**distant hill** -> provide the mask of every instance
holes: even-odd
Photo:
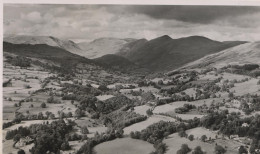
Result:
[[[260,66],[259,56],[260,58],[260,42],[256,42],[252,43],[246,43],[230,48],[227,49],[220,52],[208,55],[202,58],[188,64],[183,67],[206,67],[210,66],[218,68],[225,66],[229,64],[246,64],[250,63],[259,64]]]
[[[107,54],[114,54],[120,51],[120,49],[126,44],[135,41],[135,39],[127,39],[109,38],[99,38],[101,39],[97,39],[91,42],[86,42],[78,43],[78,45],[84,52],[84,54],[82,56],[92,59],[97,58],[103,56]]]
[[[75,54],[82,55],[83,53],[83,52],[77,44],[70,40],[65,40],[50,36],[34,36],[20,35],[16,35],[18,36],[6,37],[5,36],[4,41],[7,42],[14,44],[28,44],[32,45],[41,44],[45,44],[50,46],[57,47],[61,48]]]
[[[173,39],[167,35],[162,36],[149,41],[144,41],[136,47],[129,49],[125,54],[119,53],[120,54],[128,59],[133,62],[139,65],[149,69],[153,71],[165,71],[174,69],[182,66],[188,63],[198,59],[206,55],[218,52],[225,49],[235,46],[245,42],[220,42],[208,39],[208,38],[200,36],[193,36],[182,38],[177,39]]]
[[[60,65],[62,69],[69,72],[76,65],[80,63],[84,63],[91,64],[93,63],[93,61],[75,54],[69,52],[69,51],[62,49],[58,47],[51,46],[44,44],[37,44],[33,45],[29,44],[14,44],[6,42],[4,42],[3,45],[3,51],[6,52],[14,54],[20,56],[33,58],[49,60],[56,63]]]

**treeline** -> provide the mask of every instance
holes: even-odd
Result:
[[[147,117],[136,113],[131,111],[128,112],[119,110],[120,111],[115,111],[101,118],[101,121],[102,119],[104,125],[108,126],[113,128],[122,129],[135,123],[137,123],[143,121],[147,119]]]
[[[24,68],[32,66],[31,65],[31,60],[25,57],[19,56],[11,57],[13,56],[6,56],[7,62],[8,62],[15,66],[19,66]]]
[[[238,74],[247,75],[254,77],[256,77],[260,76],[260,72],[259,65],[257,64],[247,64],[243,65],[229,65],[223,68],[222,69],[226,71],[226,72]]]
[[[15,124],[19,124],[21,121],[21,119],[19,119],[15,118],[15,119],[9,122],[7,122],[3,123],[3,129],[10,127]]]

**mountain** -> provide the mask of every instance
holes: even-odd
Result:
[[[208,55],[200,59],[190,63],[183,67],[197,67],[212,66],[218,68],[225,66],[229,64],[243,64],[252,63],[259,64],[260,66],[259,56],[260,58],[260,42],[255,42],[251,43],[246,43],[230,48],[227,49],[220,52]]]
[[[127,39],[109,38],[99,38],[101,39],[97,39],[91,42],[86,42],[78,43],[78,45],[84,52],[84,54],[82,56],[92,59],[100,57],[107,54],[114,54],[120,51],[120,49],[126,44],[135,41],[135,39],[130,39],[132,38]]]
[[[61,70],[69,73],[77,64],[82,63],[89,64],[93,64],[93,61],[92,61],[88,59],[72,53],[68,51],[58,47],[54,46],[50,46],[46,44],[33,44],[35,45],[29,44],[14,44],[6,42],[4,42],[3,45],[3,51],[17,55],[21,57],[28,57],[37,59],[42,60],[40,59],[48,60],[55,63],[59,65]]]
[[[174,69],[182,66],[188,63],[196,60],[206,55],[218,52],[227,48],[232,47],[245,42],[220,42],[209,39],[205,37],[199,36],[193,36],[176,39],[173,39],[167,35],[162,36],[149,41],[144,42],[137,47],[131,49],[125,54],[120,54],[136,64],[144,67],[149,69],[153,71],[165,71]]]
[[[5,36],[4,41],[7,42],[14,44],[32,44],[30,45],[44,44],[55,47],[58,47],[68,51],[75,54],[82,55],[83,53],[83,52],[77,44],[70,40],[63,40],[55,37],[49,36],[32,36],[22,35],[18,35],[16,36],[6,37]]]
[[[132,52],[130,51],[134,51],[141,47],[143,44],[147,42],[147,40],[145,39],[140,39],[124,44],[120,50],[116,54],[121,56],[128,57],[128,55]]]

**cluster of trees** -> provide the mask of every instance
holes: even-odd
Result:
[[[30,129],[27,127],[21,127],[21,125],[18,129],[14,129],[14,130],[7,131],[5,139],[8,140],[12,139],[16,136],[25,137],[29,135],[30,135]]]
[[[260,111],[260,96],[256,95],[258,94],[250,95],[252,94],[247,94],[247,95],[237,98],[241,103],[239,108],[243,111],[245,112],[245,114],[249,115],[251,112],[256,111]]]
[[[163,144],[162,140],[159,140],[155,142],[153,146],[154,146],[155,150],[156,151],[151,152],[150,154],[163,154],[168,150],[168,146],[164,143]]]
[[[227,109],[226,111],[218,112],[214,112],[210,113],[202,119],[201,124],[203,126],[214,130],[218,130],[225,135],[229,136],[232,135],[238,135],[242,137],[246,137],[245,136],[253,138],[256,137],[256,133],[259,132],[260,122],[258,119],[260,118],[260,115],[256,115],[254,116],[241,119],[238,114],[228,114],[228,113]],[[249,126],[243,126],[243,125],[241,125],[245,123]]]
[[[21,119],[16,119],[15,117],[15,119],[9,122],[7,122],[3,123],[3,129],[7,128],[15,124],[17,124],[21,122]]]
[[[109,126],[116,129],[122,129],[135,123],[143,121],[147,119],[147,117],[136,113],[131,111],[129,112],[118,110],[106,115],[100,119],[104,120],[103,121],[103,124],[107,126]]]
[[[36,124],[29,126],[30,132],[34,137],[34,145],[30,151],[32,154],[45,153],[48,151],[51,152],[56,153],[60,150],[66,150],[70,149],[70,147],[68,141],[68,135],[72,130],[74,123],[70,121],[69,120],[67,125],[63,120],[60,120],[56,121],[51,122],[53,123],[47,124]]]
[[[129,106],[129,107],[134,105],[134,102],[130,99],[123,95],[118,95],[118,96],[110,98],[104,101],[104,103],[100,103],[99,108],[98,106],[98,111],[104,113],[102,114],[106,114],[111,113],[111,112],[121,108],[121,107],[125,106]]]
[[[7,62],[8,62],[15,66],[19,66],[25,68],[30,67],[31,65],[31,60],[27,58],[20,56],[18,57],[17,55],[16,57],[6,56],[7,60]]]
[[[158,141],[162,139],[170,134],[171,134],[177,131],[177,129],[176,131],[178,125],[176,123],[172,122],[169,122],[161,121],[157,123],[155,123],[149,126],[145,129],[140,132],[138,131],[134,132],[130,132],[130,137],[136,139],[141,139],[150,143],[154,144]]]
[[[226,72],[239,74],[248,75],[253,77],[257,77],[260,76],[260,74],[259,65],[257,64],[247,64],[243,65],[229,65],[223,68],[222,69],[226,71]]]
[[[175,109],[175,112],[180,114],[184,114],[184,113],[188,112],[193,109],[196,109],[196,106],[194,105],[188,104],[184,104],[183,107],[179,107]]]
[[[188,153],[192,151],[192,153],[193,154],[204,154],[207,152],[202,151],[201,147],[199,146],[195,147],[193,150],[193,152],[192,149],[186,144],[182,144],[181,147],[177,152],[177,154],[188,154]],[[215,148],[215,154],[222,154],[226,153],[226,149],[219,145],[216,145]]]
[[[54,98],[54,96],[52,96],[47,99],[47,103],[60,104],[62,102],[60,101],[59,100]]]
[[[21,120],[41,120],[54,119],[56,118],[54,114],[52,112],[46,111],[44,115],[42,112],[40,112],[37,114],[31,114],[30,115],[29,110],[26,115],[22,114],[23,113],[17,112],[15,114],[15,118]],[[57,117],[61,119],[64,118],[69,118],[73,116],[72,112],[65,113],[61,111],[58,111],[59,117]],[[75,112],[75,116],[77,116],[77,109]]]

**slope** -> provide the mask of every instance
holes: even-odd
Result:
[[[84,50],[84,54],[82,56],[92,59],[100,57],[107,54],[114,54],[120,51],[121,48],[126,44],[130,42],[135,41],[135,39],[127,39],[109,38],[100,38],[90,42],[86,42],[78,43],[79,47],[83,50]]]
[[[63,40],[55,37],[49,36],[32,36],[22,35],[18,35],[16,36],[8,37],[4,38],[4,41],[7,42],[14,44],[29,44],[33,45],[40,44],[45,44],[47,45],[61,48],[75,54],[82,55],[83,53],[83,52],[77,44],[70,40]]]
[[[193,68],[194,67],[199,67],[212,66],[218,68],[225,66],[229,64],[246,64],[251,63],[260,64],[259,58],[260,56],[260,42],[254,42],[252,43],[247,43],[236,46],[222,51],[214,54],[208,55],[200,59],[190,63],[183,67]]]
[[[236,45],[240,43],[226,42],[220,42],[211,40],[205,37],[199,36],[194,36],[177,39],[173,39],[165,34],[164,36],[148,41],[144,43],[137,48],[134,48],[123,55],[131,61],[135,62],[137,64],[147,68],[154,71],[165,71],[177,68],[202,57],[209,54],[215,53],[227,48],[228,48]]]

